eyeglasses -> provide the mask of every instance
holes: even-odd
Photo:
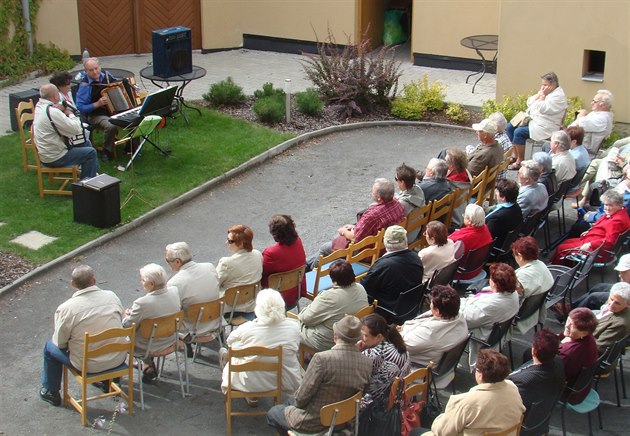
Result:
[[[235,244],[236,242],[236,240],[232,240],[228,238],[226,241],[227,243],[231,245],[231,244]]]
[[[603,101],[601,100],[597,100],[593,99],[592,102],[593,103],[600,103]]]

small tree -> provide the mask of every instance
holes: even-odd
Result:
[[[355,114],[367,113],[374,107],[389,107],[390,98],[396,95],[398,80],[401,76],[400,63],[395,60],[392,50],[384,47],[375,53],[370,53],[371,48],[366,33],[357,44],[352,44],[349,35],[347,39],[347,44],[342,48],[338,45],[329,28],[327,42],[318,42],[318,55],[312,55],[302,64],[307,76],[319,89],[327,103],[340,105],[342,115],[349,117]]]

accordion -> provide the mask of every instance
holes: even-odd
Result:
[[[126,78],[121,81],[108,84],[100,91],[101,96],[107,96],[107,102],[106,107],[110,115],[131,109],[140,105],[141,104],[141,100],[136,91],[136,83],[134,77]]]

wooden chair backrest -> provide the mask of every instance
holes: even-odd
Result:
[[[498,165],[490,169],[487,176],[485,181],[484,192],[484,201],[488,201],[489,205],[492,205],[494,202],[494,190],[496,185],[496,181],[499,173],[501,164]]]
[[[142,337],[146,339],[155,338],[161,338],[175,335],[179,328],[180,321],[184,319],[184,311],[178,311],[178,312],[162,317],[150,319],[145,319],[140,322],[140,333]]]
[[[431,361],[427,367],[418,369],[412,372],[403,378],[405,385],[405,392],[408,398],[421,394],[418,400],[423,401],[427,401],[428,392],[430,384],[430,379],[434,365]]]
[[[453,216],[458,207],[459,207],[468,201],[469,188],[459,188],[452,191],[453,198],[451,208],[447,220],[449,224],[453,224]],[[462,220],[463,218],[463,210],[462,213]]]
[[[322,425],[326,427],[343,424],[352,420],[357,415],[360,401],[363,395],[363,391],[359,391],[353,396],[341,401],[324,406],[320,410],[320,420]]]
[[[359,319],[360,319],[369,314],[375,313],[378,305],[378,300],[375,299],[371,304],[362,308],[353,315]]]
[[[319,290],[319,283],[321,278],[329,275],[329,269],[332,263],[337,260],[346,260],[350,252],[348,248],[333,251],[332,253],[326,256],[319,256],[318,267],[315,269],[316,273],[314,286],[313,293],[312,297],[315,298]]]
[[[385,229],[380,229],[376,235],[367,236],[360,241],[348,244],[348,253],[346,260],[349,264],[356,263],[361,263],[367,266],[370,266],[376,262],[380,256],[380,253],[383,247],[383,238]],[[365,274],[363,274],[356,277],[357,281]]]
[[[136,325],[134,324],[127,328],[112,328],[93,335],[85,331],[84,342],[82,372],[83,375],[87,375],[88,371],[87,364],[90,359],[112,353],[126,352],[129,356],[133,356],[135,340]]]
[[[302,279],[305,274],[306,264],[299,267],[288,271],[275,273],[268,276],[268,287],[276,290],[281,293],[294,288],[301,288]]]
[[[432,209],[432,201],[426,204],[409,213],[406,219],[404,227],[408,234],[419,228],[421,229],[416,240],[414,241],[409,241],[408,248],[412,250],[419,246],[423,247],[427,245],[426,240],[422,232],[429,221],[431,209]]]
[[[19,102],[15,110],[15,116],[18,123],[18,130],[22,145],[23,172],[27,172],[29,170],[35,170],[37,166],[29,163],[28,150],[32,150],[34,146],[32,139],[33,138],[31,128],[34,118],[34,105],[32,99],[28,99],[30,100]],[[29,132],[28,136],[26,132]]]
[[[488,173],[488,166],[485,169],[472,179],[471,184],[469,190],[468,203],[473,197],[477,196],[476,204],[480,204],[480,200],[483,201],[485,185],[486,178]]]
[[[225,291],[223,298],[224,303],[233,307],[245,304],[255,300],[257,291],[260,283],[254,283],[252,284],[240,285],[229,288]]]
[[[452,192],[439,199],[433,200],[432,204],[433,203],[429,219],[430,222],[435,220],[443,222],[448,229],[450,226],[450,222],[448,222],[449,216],[452,216],[452,210],[454,197],[454,193]]]
[[[195,327],[199,324],[204,323],[208,323],[222,317],[222,299],[219,299],[208,302],[203,302],[190,305],[185,310],[186,318],[190,323],[194,323]]]

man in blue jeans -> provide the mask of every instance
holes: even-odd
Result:
[[[94,271],[88,265],[81,265],[73,270],[71,286],[77,290],[71,297],[57,308],[54,318],[54,332],[51,340],[47,341],[44,347],[44,361],[41,382],[40,397],[45,401],[57,407],[61,404],[61,398],[59,392],[61,385],[63,366],[67,365],[76,368],[82,368],[84,340],[85,333],[94,334],[113,328],[122,328],[122,315],[124,311],[121,301],[114,292],[101,289],[97,287]],[[88,363],[88,372],[101,372],[118,366],[126,360],[126,352],[116,352],[91,359]]]
[[[70,167],[76,165],[81,165],[81,179],[95,177],[99,168],[96,152],[88,140],[81,146],[76,146],[69,149],[66,144],[68,138],[80,135],[83,131],[81,119],[75,116],[71,109],[61,104],[59,92],[56,86],[52,84],[45,84],[40,87],[40,99],[37,104],[35,110],[33,128],[34,141],[42,164],[47,167]]]

